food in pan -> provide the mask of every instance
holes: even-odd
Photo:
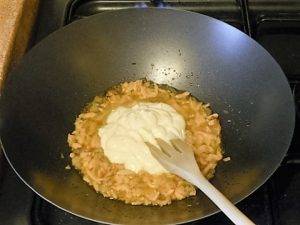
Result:
[[[68,137],[68,142],[72,150],[70,155],[73,166],[82,173],[84,180],[92,186],[95,190],[112,199],[117,199],[133,205],[164,205],[169,204],[174,200],[180,200],[196,194],[195,187],[181,178],[168,172],[154,159],[144,141],[148,141],[155,144],[155,138],[161,138],[167,141],[173,138],[180,138],[186,141],[194,150],[196,160],[202,173],[208,178],[212,178],[218,162],[222,159],[221,140],[220,135],[221,129],[217,114],[210,110],[209,105],[198,101],[187,92],[180,92],[169,87],[156,84],[146,80],[138,80],[131,82],[126,82],[112,88],[102,96],[96,96],[78,117],[75,122],[75,129]]]

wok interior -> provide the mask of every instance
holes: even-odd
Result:
[[[88,19],[76,22],[51,35],[35,47],[24,59],[20,66],[10,74],[3,91],[1,111],[1,137],[6,154],[12,165],[24,181],[39,194],[59,207],[86,218],[111,223],[147,223],[151,224],[183,222],[200,218],[213,213],[217,210],[203,194],[198,192],[197,196],[174,202],[169,206],[157,207],[133,206],[104,198],[85,183],[78,171],[64,169],[70,162],[66,135],[73,130],[75,118],[87,103],[110,87],[122,82],[146,78],[158,83],[170,85],[180,90],[187,90],[200,100],[211,104],[212,110],[220,114],[225,157],[230,155],[231,161],[218,164],[216,175],[211,182],[230,199],[235,202],[241,200],[253,191],[267,179],[279,164],[287,149],[292,135],[294,116],[291,94],[288,85],[280,68],[267,52],[245,35],[230,26],[202,15],[172,10],[146,9],[144,10],[126,10],[94,16]]]

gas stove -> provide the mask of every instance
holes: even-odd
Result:
[[[128,8],[155,7],[162,7],[187,10],[208,15],[223,21],[235,27],[253,38],[268,50],[281,66],[289,81],[294,96],[297,113],[296,120],[296,126],[293,141],[287,154],[279,168],[267,182],[251,195],[236,205],[257,224],[272,225],[300,225],[300,113],[299,109],[300,96],[300,2],[289,0],[282,1],[272,0],[221,0],[143,0],[97,0],[93,1],[85,0],[41,0],[37,20],[29,49],[52,32],[70,23],[87,17],[91,15],[108,11]],[[27,187],[13,172],[0,152],[0,224],[13,225],[93,225],[98,223],[85,220],[61,210],[42,199]],[[213,216],[189,224],[205,225],[210,224],[232,224],[221,212]]]

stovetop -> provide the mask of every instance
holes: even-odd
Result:
[[[300,119],[299,105],[300,99],[300,1],[284,0],[280,1],[274,0],[173,0],[146,0],[142,1],[136,0],[102,0],[88,1],[76,0],[72,1],[66,0],[40,0],[39,14],[29,48],[54,31],[65,25],[94,14],[106,11],[134,7],[167,7],[188,10],[208,15],[221,20],[241,30],[253,38],[268,50],[281,66],[289,81],[294,96],[297,113],[294,137],[290,148],[280,167],[269,180],[254,193],[236,205],[258,224],[275,225],[300,225]],[[0,151],[0,225],[75,225],[79,224],[88,225],[93,225],[97,224],[72,215],[53,206],[36,195],[15,175]],[[203,220],[189,223],[202,225],[211,224],[232,224],[223,214],[219,213]]]

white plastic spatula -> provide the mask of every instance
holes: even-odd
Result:
[[[179,176],[196,186],[214,202],[234,224],[241,225],[253,225],[254,223],[245,215],[218,190],[203,176],[198,167],[194,155],[193,150],[185,143],[182,140],[178,139],[171,140],[172,145],[169,144],[161,139],[155,139],[160,147],[160,149],[150,143],[146,142],[152,154],[161,164],[166,169],[170,172]]]

